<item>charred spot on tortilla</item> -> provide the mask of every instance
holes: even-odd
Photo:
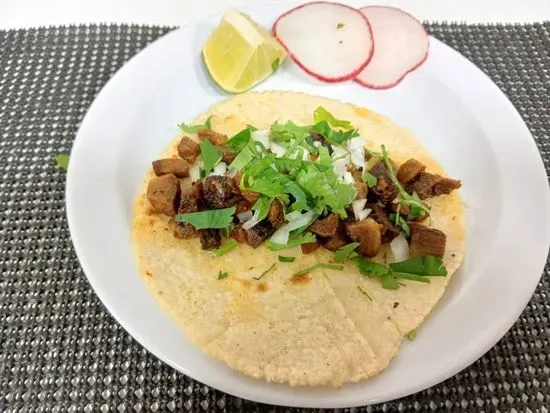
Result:
[[[267,291],[268,288],[266,283],[265,282],[261,282],[256,286],[256,290],[259,292],[263,292]]]
[[[294,285],[304,285],[308,284],[311,280],[311,278],[309,275],[303,274],[305,275],[294,274],[290,279],[290,283],[292,283]]]

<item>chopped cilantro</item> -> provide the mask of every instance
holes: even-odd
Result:
[[[230,275],[226,272],[222,272],[221,269],[218,274],[217,279],[220,280],[227,278]]]
[[[239,152],[247,145],[251,138],[251,128],[247,127],[229,139],[225,144],[234,151]]]
[[[323,107],[319,106],[314,112],[314,121],[316,124],[322,121],[326,121],[333,127],[339,127],[348,129],[352,126],[350,121],[336,119],[332,114]]]
[[[68,171],[69,155],[65,153],[62,153],[57,155],[53,158],[59,168],[66,172]]]
[[[232,223],[228,226],[220,229],[220,231],[222,236],[227,238],[230,237],[232,231],[234,227],[234,224]]]
[[[251,209],[258,212],[257,220],[260,221],[267,217],[268,214],[272,203],[274,200],[274,198],[271,198],[265,195],[261,195]]]
[[[210,255],[214,257],[218,257],[223,255],[234,249],[239,245],[237,241],[233,240],[230,240],[217,249],[213,251],[212,251]]]
[[[282,262],[293,262],[295,261],[295,257],[289,256],[285,256],[279,255],[278,258],[279,261]]]
[[[254,278],[252,279],[259,280],[270,271],[274,268],[276,264],[274,262],[270,267],[257,277],[252,277]]]
[[[233,207],[221,209],[180,214],[176,215],[176,221],[182,223],[189,222],[197,229],[220,228],[228,227],[232,222],[236,207]]]
[[[324,120],[318,122],[313,126],[313,130],[318,133],[322,135],[328,142],[332,144],[339,145],[343,142],[354,137],[359,136],[357,129],[351,129],[344,131],[337,131],[332,129],[328,121]]]
[[[205,139],[200,142],[199,147],[200,147],[203,164],[203,169],[204,167],[205,172],[209,172],[221,161],[222,157],[222,152],[211,143],[209,139]]]
[[[407,334],[407,338],[408,340],[412,341],[416,338],[417,332],[417,330],[415,329],[413,330],[412,330]]]
[[[407,237],[409,237],[411,232],[410,233],[410,228],[408,224],[404,218],[398,213],[393,213],[389,215],[390,220],[394,222],[397,226],[401,228]]]
[[[440,258],[426,254],[425,256],[413,257],[403,261],[390,264],[389,266],[394,272],[414,274],[421,276],[447,276],[447,270]]]
[[[300,234],[300,235],[290,239],[287,244],[282,244],[274,243],[268,240],[268,248],[273,251],[277,251],[286,249],[298,246],[302,244],[311,243],[316,242],[316,238],[314,234],[309,232],[304,234]]]
[[[305,275],[317,269],[323,268],[324,269],[336,270],[340,271],[343,270],[344,266],[340,264],[334,264],[318,263],[314,265],[298,272],[293,275],[300,276]]]
[[[253,139],[249,139],[248,143],[243,146],[241,150],[237,156],[229,166],[230,170],[241,170],[246,166],[254,159],[257,154],[257,150],[256,143]]]
[[[271,67],[273,72],[276,72],[278,68],[279,68],[281,63],[280,58],[277,58],[272,62]]]
[[[357,286],[358,290],[363,294],[371,301],[373,301],[372,297],[360,286]]]
[[[344,27],[344,24],[342,23],[338,23],[336,27],[338,28],[336,29],[340,29]]]
[[[362,176],[363,183],[364,182],[365,182],[369,188],[375,188],[377,185],[378,180],[377,179],[374,175],[367,171],[366,170]]]
[[[278,142],[290,142],[291,139],[298,140],[303,139],[308,136],[311,130],[311,126],[300,126],[289,120],[284,124],[280,124],[276,121],[271,127],[271,140]]]
[[[336,251],[334,255],[335,261],[338,262],[343,262],[349,259],[357,257],[358,255],[354,250],[361,244],[359,243],[355,242],[343,246]]]
[[[177,125],[183,131],[187,133],[197,133],[202,130],[209,129],[211,129],[211,121],[212,115],[211,114],[206,120],[204,124],[189,125],[183,122]]]

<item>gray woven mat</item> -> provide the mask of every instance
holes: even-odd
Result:
[[[9,31],[0,31],[0,280],[0,412],[100,412],[149,411],[284,412],[294,410],[257,404],[228,396],[191,380],[162,363],[136,343],[110,316],[89,286],[74,253],[67,228],[64,204],[64,174],[53,165],[54,154],[70,150],[78,126],[92,100],[107,81],[129,58],[169,29],[131,26],[93,26]],[[528,411],[547,412],[550,404],[550,344],[549,305],[550,283],[547,268],[537,292],[515,326],[496,347],[473,365],[446,382],[418,394],[396,401],[362,409],[350,409],[355,412],[420,411]],[[535,137],[548,169],[550,160],[550,27],[550,23],[524,26],[477,26],[434,24],[430,26],[431,33],[464,54],[489,75],[515,104]]]

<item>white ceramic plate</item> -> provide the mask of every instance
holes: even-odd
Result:
[[[200,59],[200,47],[220,20],[220,14],[172,32],[148,47],[127,64],[113,77],[94,102],[84,120],[72,149],[67,182],[67,209],[71,235],[82,267],[99,297],[122,326],[147,349],[174,368],[199,381],[231,394],[260,402],[292,406],[337,407],[362,405],[398,398],[424,389],[448,378],[475,361],[496,343],[512,325],[529,300],[541,275],[549,247],[549,193],[545,170],[529,131],[512,105],[495,85],[476,67],[455,51],[432,38],[430,56],[425,64],[396,87],[387,91],[372,91],[351,83],[328,85],[317,83],[299,72],[291,62],[256,90],[277,89],[303,91],[353,102],[388,115],[402,126],[409,127],[444,165],[452,177],[461,179],[467,210],[468,241],[466,259],[461,269],[454,277],[444,297],[420,330],[415,342],[406,342],[389,368],[375,379],[337,389],[321,388],[294,388],[257,381],[243,376],[206,356],[189,343],[150,295],[137,272],[130,244],[130,228],[133,202],[149,164],[178,133],[177,123],[191,119],[225,97],[210,81]],[[267,27],[293,3],[278,3],[242,9]]]

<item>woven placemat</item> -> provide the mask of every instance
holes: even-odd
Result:
[[[229,396],[194,381],[168,367],[136,343],[111,317],[90,288],[74,253],[66,223],[64,200],[65,174],[53,165],[52,156],[70,150],[77,128],[93,99],[111,76],[133,55],[170,29],[146,26],[99,26],[0,31],[0,412],[178,412],[195,411],[238,412],[242,411],[261,412],[305,411],[262,405]],[[348,410],[353,412],[428,411],[528,411],[547,412],[550,404],[550,343],[549,306],[550,282],[547,267],[535,295],[517,323],[499,344],[473,365],[446,382],[410,397],[384,404]],[[431,33],[462,53],[490,76],[505,92],[520,112],[534,136],[548,169],[550,159],[550,23],[522,26],[472,26],[457,24],[430,24]]]

